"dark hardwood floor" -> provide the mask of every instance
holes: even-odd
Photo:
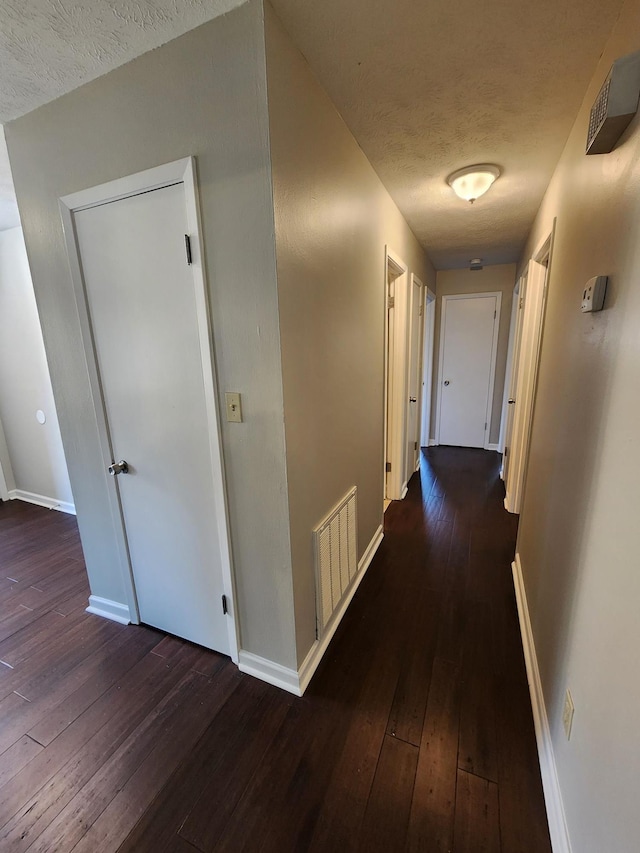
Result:
[[[391,504],[385,516],[385,538],[305,696],[301,700],[238,672],[228,659],[144,627],[125,627],[85,613],[88,590],[74,518],[16,502],[0,506],[0,851],[157,853],[206,851],[385,851],[551,853],[510,566],[515,545],[516,520],[505,512],[496,453],[440,447],[423,452],[422,471],[412,479],[406,500]]]

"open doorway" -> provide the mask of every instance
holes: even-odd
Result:
[[[385,344],[384,446],[385,450],[384,493],[384,509],[393,500],[403,499],[407,489],[406,466],[406,453],[407,391],[408,333],[407,324],[409,304],[408,269],[402,259],[387,247],[385,258],[385,297],[386,301]]]
[[[406,430],[405,479],[408,481],[419,466],[420,449],[422,385],[424,326],[423,320],[424,304],[424,288],[422,283],[415,275],[411,274],[410,290],[408,312],[408,397],[406,401]]]
[[[555,226],[554,222],[554,228],[531,259],[516,286],[517,316],[512,324],[513,343],[510,376],[504,386],[510,390],[506,403],[506,414],[502,476],[505,482],[505,508],[516,515],[520,512],[522,504],[532,425],[548,285],[548,279]]]
[[[435,295],[429,288],[425,288],[424,310],[423,339],[422,391],[421,410],[420,446],[425,447],[429,444],[431,421],[433,381],[433,373],[435,329]]]

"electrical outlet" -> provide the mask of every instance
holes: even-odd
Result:
[[[566,690],[563,712],[563,724],[567,740],[571,739],[570,738],[574,713],[574,706],[570,690]]]

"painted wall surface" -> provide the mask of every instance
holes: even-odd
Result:
[[[354,484],[358,489],[358,542],[360,558],[382,521],[383,495],[383,427],[385,282],[385,246],[387,242],[424,284],[434,289],[435,271],[323,89],[267,4],[266,9],[267,66],[275,214],[289,496],[298,657],[299,664],[315,640],[315,593],[311,531]]]
[[[16,489],[71,505],[73,501],[57,416],[22,230],[20,227],[0,232],[0,414]],[[42,410],[46,416],[46,423],[42,425],[36,420],[36,410]]]
[[[124,583],[117,571],[107,494],[108,476],[101,463],[96,423],[57,202],[58,197],[192,154],[197,159],[221,409],[225,389],[242,393],[244,424],[222,424],[232,544],[241,627],[241,648],[289,667],[295,665],[295,655],[274,237],[269,150],[262,5],[255,0],[7,125],[7,140],[35,286],[93,594],[124,603]]]
[[[611,154],[584,156],[589,111],[614,59],[638,49],[640,6],[628,1],[604,53],[539,212],[521,262],[525,263],[547,236],[557,216],[528,473],[518,541],[540,671],[572,846],[578,853],[630,853],[638,849],[638,780],[640,776],[640,679],[637,672],[640,649],[640,562],[638,475],[640,463],[640,121],[637,117]],[[604,311],[596,314],[580,313],[581,296],[586,280],[599,273],[610,276]],[[576,711],[569,743],[562,728],[562,709],[566,687],[571,689]]]
[[[434,381],[432,393],[432,413],[430,437],[435,438],[440,342],[442,295],[501,291],[502,299],[491,420],[489,442],[496,445],[499,441],[503,399],[505,374],[508,348],[511,310],[516,270],[515,264],[485,266],[482,270],[472,271],[468,269],[438,270],[436,284],[437,289],[434,358]]]

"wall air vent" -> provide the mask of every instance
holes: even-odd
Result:
[[[357,556],[357,518],[356,487],[353,487],[313,532],[315,557],[317,614],[317,636],[321,637],[332,615],[339,605],[358,571]]]
[[[637,111],[640,92],[640,50],[615,60],[591,109],[586,148],[586,154],[601,154],[611,152]]]

